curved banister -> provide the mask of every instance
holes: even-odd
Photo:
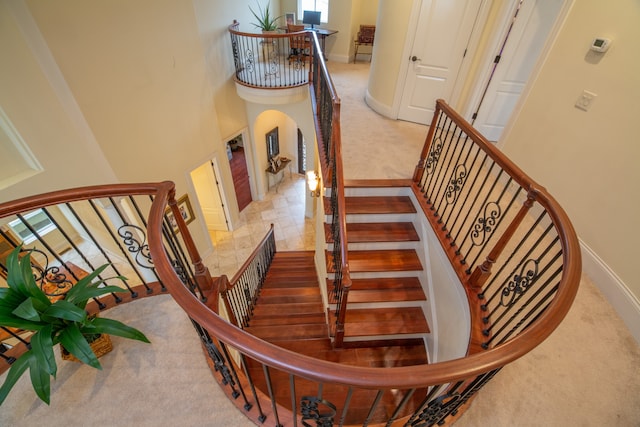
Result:
[[[329,382],[366,388],[418,388],[462,380],[500,368],[526,354],[547,338],[560,323],[568,311],[577,291],[581,268],[580,263],[578,242],[573,229],[566,214],[553,198],[541,189],[539,202],[550,210],[554,222],[562,227],[561,238],[563,248],[567,255],[564,261],[565,274],[560,282],[557,295],[546,310],[532,326],[510,341],[480,353],[457,359],[426,365],[403,367],[372,368],[346,365],[317,359],[296,353],[266,342],[227,322],[192,295],[183,285],[173,271],[170,262],[163,252],[160,236],[163,214],[168,196],[161,193],[154,199],[149,221],[149,243],[158,270],[162,277],[167,277],[166,284],[178,304],[196,321],[207,330],[215,332],[215,336],[244,354],[269,366],[318,382]]]
[[[581,271],[580,249],[578,239],[567,215],[554,198],[499,151],[445,103],[439,99],[431,128],[413,178],[417,188],[424,174],[437,125],[436,118],[442,111],[497,165],[510,176],[546,213],[556,231],[562,255],[562,276],[554,287],[551,301],[532,321],[507,340],[460,358],[431,364],[400,367],[368,367],[347,365],[318,359],[297,353],[264,341],[248,333],[223,318],[216,312],[218,300],[205,302],[200,294],[186,286],[167,250],[167,207],[173,212],[181,241],[194,265],[200,289],[213,292],[205,294],[210,298],[218,298],[213,282],[202,262],[175,200],[175,185],[170,182],[95,186],[49,193],[0,204],[0,218],[54,204],[97,198],[139,195],[148,195],[151,199],[146,226],[153,267],[176,301],[195,323],[202,338],[211,335],[214,341],[221,344],[227,360],[231,364],[225,345],[241,353],[239,364],[245,369],[245,358],[262,363],[266,374],[269,367],[316,382],[321,389],[324,384],[337,384],[357,388],[377,390],[408,390],[432,388],[431,400],[437,408],[449,395],[436,396],[455,382],[469,384],[479,382],[480,386],[502,367],[528,353],[550,335],[566,315],[577,292]],[[323,60],[319,54],[317,37],[313,34],[315,52],[313,56],[312,92],[317,123],[318,139],[323,179],[330,179],[337,212],[336,222],[339,245],[338,252],[343,271],[343,286],[348,291],[350,282],[347,250],[344,185],[340,131],[340,103]],[[216,358],[216,370],[224,368],[224,359],[211,342],[203,342],[211,358]],[[453,267],[472,298],[470,272]],[[443,247],[451,245],[444,232],[435,231]],[[500,241],[491,253],[499,253],[505,247]],[[225,275],[218,283],[226,287],[228,281]],[[480,323],[477,313],[472,315],[473,322]],[[289,37],[284,34],[271,36],[280,38]],[[238,279],[240,272],[234,276],[233,282]],[[242,269],[250,268],[246,262]]]
[[[433,114],[434,118],[438,116],[441,111],[453,119],[464,132],[467,135],[504,170],[523,188],[536,187],[542,190],[545,190],[540,186],[514,163],[473,127],[456,111],[441,98],[436,101],[436,107]],[[425,163],[429,147],[425,142],[422,150],[419,163],[414,176],[414,181],[418,181],[417,176],[418,172]],[[429,134],[425,140],[430,142],[433,132],[437,127],[432,124],[429,129]]]
[[[558,287],[558,291],[548,310],[541,315],[532,326],[511,340],[484,352],[458,359],[427,365],[403,367],[375,368],[352,366],[320,360],[293,352],[269,343],[247,333],[228,322],[215,313],[186,288],[176,273],[163,244],[163,222],[166,209],[175,192],[174,184],[168,182],[160,183],[108,185],[78,188],[29,197],[0,205],[0,217],[54,204],[88,199],[93,197],[126,196],[133,194],[145,194],[153,196],[147,226],[149,245],[156,269],[177,302],[191,317],[209,331],[214,331],[216,338],[227,343],[248,356],[267,365],[316,381],[350,385],[365,388],[417,388],[464,379],[499,368],[531,351],[553,332],[567,313],[576,293],[581,271],[578,240],[565,212],[544,189],[531,182],[538,196],[538,202],[548,210],[554,223],[558,227],[560,239],[565,256],[563,262],[564,274]],[[182,216],[176,215],[178,223],[183,222]]]

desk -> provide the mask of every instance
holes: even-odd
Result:
[[[268,192],[271,187],[271,183],[270,176],[272,176],[275,182],[276,194],[278,191],[278,187],[281,182],[284,178],[284,172],[282,178],[278,181],[278,174],[284,171],[285,167],[289,166],[290,179],[292,175],[290,163],[291,163],[291,159],[285,158],[280,158],[280,164],[275,171],[270,167],[265,170],[267,173],[267,178]]]
[[[325,52],[325,39],[330,36],[339,32],[337,30],[325,29],[320,28],[319,29],[315,29],[311,30],[313,31],[317,34],[320,39],[320,40],[322,51],[323,56],[326,62],[327,58]]]
[[[309,28],[305,28],[305,31],[312,31],[316,33],[319,39],[321,46],[323,56],[326,61],[327,59],[325,52],[325,39],[330,36],[338,33],[338,30],[327,29],[321,28],[313,29]],[[279,27],[279,29],[288,32],[288,27]]]

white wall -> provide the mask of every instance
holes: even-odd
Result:
[[[42,172],[0,191],[0,202],[64,188],[113,182],[115,175],[103,153],[88,129],[84,125],[83,119],[62,79],[55,74],[57,70],[55,62],[46,56],[46,45],[42,39],[23,2],[2,0],[0,4],[0,55],[2,62],[0,69],[0,104],[10,122],[29,148],[42,168]]]
[[[368,99],[375,100],[379,108],[386,111],[390,111],[394,101],[398,79],[403,79],[404,75],[399,75],[403,61],[404,48],[407,35],[406,30],[409,24],[413,2],[408,1],[380,0],[379,5],[379,15],[377,23],[375,44],[373,48],[373,54],[367,91]]]
[[[583,261],[587,270],[598,264],[611,276],[611,285],[629,288],[628,303],[639,308],[640,288],[634,260],[640,235],[639,219],[640,149],[637,132],[640,92],[640,3],[635,0],[625,0],[603,3],[596,0],[580,0],[575,2],[536,80],[529,89],[510,130],[504,137],[504,151],[535,179],[547,187],[568,213],[583,243],[593,253]],[[597,36],[610,37],[613,41],[608,53],[595,55],[588,50],[591,42]],[[574,104],[584,89],[598,94],[589,112],[575,108]],[[611,300],[617,291],[607,284],[598,284]],[[634,324],[636,338],[640,340],[640,318]],[[624,301],[619,301],[615,308],[619,310]]]

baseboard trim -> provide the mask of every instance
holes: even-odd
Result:
[[[622,319],[638,344],[640,345],[640,301],[635,297],[624,283],[595,252],[582,241],[580,241],[583,264],[583,272],[588,275]]]
[[[371,96],[367,88],[365,96],[365,101],[368,106],[373,110],[378,113],[384,116],[395,120],[398,117],[394,117],[392,107],[386,105],[379,102]]]
[[[350,57],[349,55],[339,54],[333,54],[329,53],[328,58],[328,60],[337,62],[342,63],[349,63],[350,61]]]

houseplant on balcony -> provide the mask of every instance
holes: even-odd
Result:
[[[57,367],[54,354],[54,346],[59,343],[64,346],[66,350],[80,361],[101,370],[101,366],[90,346],[90,341],[102,334],[109,334],[149,342],[143,333],[118,321],[89,315],[85,310],[89,299],[113,292],[122,292],[126,290],[116,286],[103,286],[103,280],[94,280],[109,264],[102,266],[77,282],[65,295],[63,299],[52,302],[38,285],[34,277],[31,266],[30,253],[20,256],[21,247],[17,247],[7,258],[7,288],[0,288],[0,325],[33,332],[28,350],[13,363],[0,390],[0,405],[3,403],[9,392],[24,372],[29,368],[33,388],[40,399],[49,405],[50,399],[50,376],[56,377]]]
[[[270,9],[270,4],[268,1],[266,5],[263,10],[258,2],[257,5],[258,7],[257,12],[249,6],[251,12],[257,21],[251,24],[257,28],[261,28],[262,32],[275,32],[278,27],[277,22],[282,16],[275,17],[271,14]]]

